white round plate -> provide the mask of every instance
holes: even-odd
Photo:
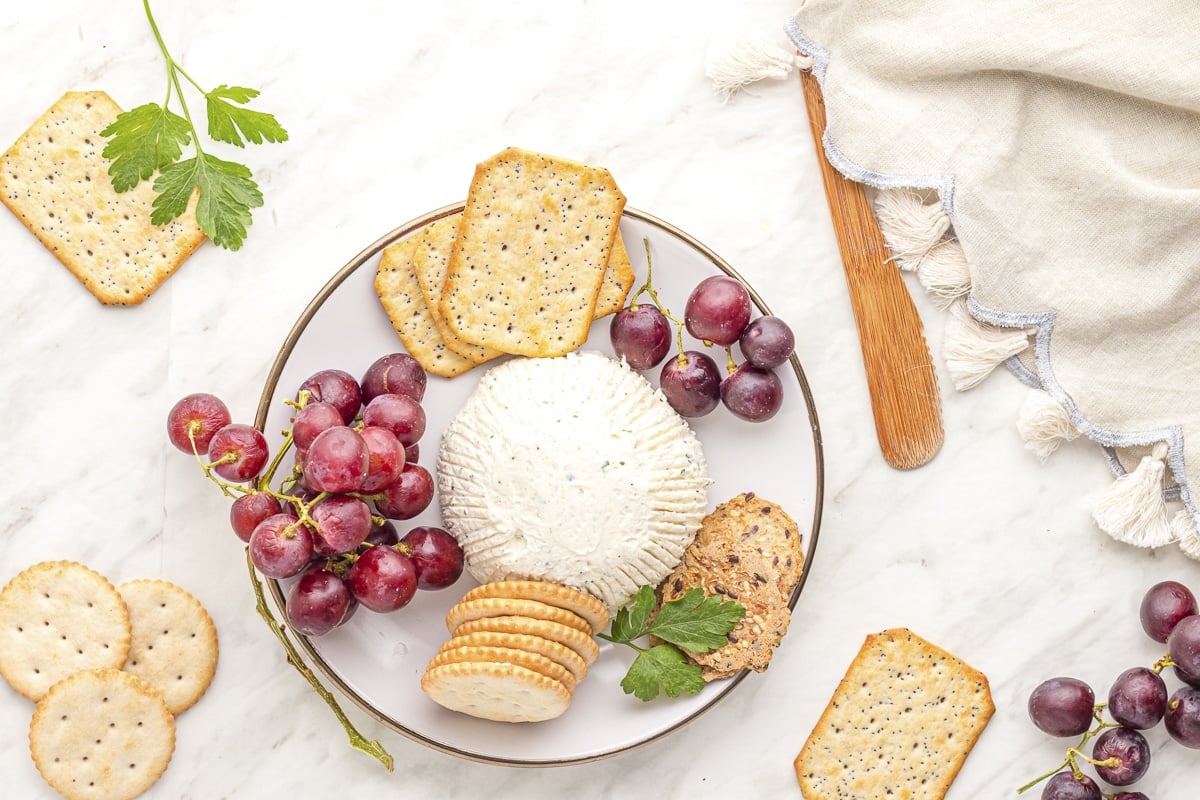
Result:
[[[509,724],[476,719],[441,708],[422,693],[418,682],[430,658],[448,637],[443,615],[474,583],[466,573],[454,586],[438,591],[420,591],[408,607],[384,616],[360,609],[347,624],[320,638],[296,636],[312,665],[344,695],[389,728],[440,750],[474,760],[518,766],[562,765],[598,759],[651,742],[685,725],[732,691],[747,675],[710,683],[698,695],[644,702],[622,692],[619,684],[635,653],[628,648],[603,642],[601,655],[577,690],[569,710],[557,719],[541,723]],[[782,505],[799,524],[807,545],[806,577],[811,568],[822,508],[823,468],[820,435],[813,399],[797,358],[778,370],[785,388],[784,406],[774,419],[758,425],[738,420],[720,405],[711,415],[691,421],[704,449],[710,473],[709,507],[748,490]],[[456,203],[401,226],[364,250],[332,278],[305,310],[284,343],[265,386],[257,416],[259,430],[277,432],[289,427],[289,409],[284,402],[311,373],[333,367],[360,377],[377,357],[403,350],[373,289],[380,251],[434,221],[463,209]],[[620,229],[637,273],[635,291],[646,278],[645,238],[652,254],[654,284],[664,304],[680,317],[691,288],[705,277],[723,272],[738,277],[729,265],[697,241],[672,226],[643,212],[626,208]],[[451,380],[430,376],[423,405],[429,421],[421,443],[419,463],[433,470],[440,436],[489,364]],[[595,322],[585,348],[611,354],[608,317]],[[414,525],[441,525],[436,497],[429,509],[416,519],[396,523],[401,535]],[[272,582],[269,587],[282,616],[285,586]],[[713,356],[724,369],[724,352],[714,347]],[[644,376],[656,386],[658,369],[651,369]],[[750,289],[760,313],[770,312]],[[685,335],[688,349],[703,347]],[[804,580],[791,597],[794,606]]]

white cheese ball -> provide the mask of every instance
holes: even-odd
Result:
[[[555,581],[589,593],[603,601],[611,612],[624,605],[642,585],[656,586],[675,566],[694,537],[706,510],[708,479],[701,445],[687,423],[646,380],[622,363],[597,353],[574,353],[563,357],[513,359],[489,371],[443,434],[437,468],[443,525],[462,545],[467,570],[479,583],[519,578]]]

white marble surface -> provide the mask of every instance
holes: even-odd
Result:
[[[156,17],[175,53],[199,81],[254,85],[291,133],[291,141],[246,152],[267,197],[242,252],[205,246],[148,303],[132,309],[102,308],[10,215],[0,212],[0,342],[4,407],[0,417],[0,578],[49,557],[82,560],[116,580],[156,575],[185,585],[211,609],[222,638],[221,666],[206,698],[180,718],[175,760],[149,798],[384,796],[391,797],[800,797],[790,764],[866,633],[906,625],[973,663],[989,675],[998,712],[953,786],[950,798],[1002,797],[1061,758],[1062,747],[1034,731],[1023,710],[1028,692],[1044,677],[1071,673],[1105,689],[1120,670],[1161,655],[1137,626],[1136,603],[1151,583],[1172,576],[1200,589],[1200,567],[1175,551],[1138,551],[1109,541],[1089,520],[1089,502],[1111,478],[1099,451],[1078,441],[1041,466],[1023,450],[1013,423],[1025,389],[1001,374],[967,395],[944,390],[945,451],[918,472],[898,473],[884,464],[876,446],[855,332],[797,82],[770,83],[723,107],[702,74],[709,36],[728,27],[731,4],[618,2],[403,4],[361,0],[322,5],[221,0],[200,4],[159,1]],[[826,502],[818,552],[791,631],[768,673],[748,678],[730,699],[683,730],[642,749],[598,762],[548,770],[521,770],[467,762],[429,750],[350,712],[369,735],[381,737],[397,760],[394,775],[349,748],[325,707],[288,667],[256,615],[224,501],[164,441],[164,412],[184,392],[208,389],[227,399],[236,418],[252,419],[265,372],[297,315],[335,270],[377,237],[426,210],[462,198],[474,162],[512,143],[609,166],[633,205],[676,223],[730,261],[799,332],[798,349],[818,404],[826,454]],[[7,147],[62,91],[103,88],[126,107],[162,97],[162,64],[139,5],[62,0],[10,9],[0,24],[0,144]],[[3,685],[0,689],[0,768],[7,798],[53,797],[30,763],[25,740],[31,704]],[[1200,754],[1169,743],[1161,729],[1151,735],[1155,761],[1142,787],[1154,800],[1190,799],[1200,781]],[[788,2],[745,2],[744,14],[762,30],[779,31]],[[942,318],[918,296],[938,367]]]

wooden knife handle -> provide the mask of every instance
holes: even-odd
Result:
[[[917,310],[896,266],[888,262],[890,254],[863,186],[842,176],[829,162],[822,147],[827,115],[819,83],[811,71],[800,71],[806,105],[859,334],[878,440],[886,462],[900,470],[922,466],[936,455],[944,441],[940,400],[936,376]]]

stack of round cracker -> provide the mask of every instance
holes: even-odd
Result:
[[[114,587],[102,574],[69,560],[37,563],[14,577],[0,592],[0,675],[17,691],[36,703],[29,734],[32,759],[46,782],[66,798],[132,798],[144,793],[164,772],[173,755],[175,739],[174,717],[195,703],[207,689],[215,672],[218,648],[215,626],[204,607],[184,589],[163,580],[136,580]]]
[[[604,604],[592,596],[555,583],[527,580],[510,580],[484,584],[468,592],[447,614],[446,625],[452,636],[431,660],[421,681],[422,689],[436,702],[449,709],[485,719],[509,722],[531,722],[555,718],[567,710],[575,690],[600,652],[593,635],[606,628],[610,617]]]

